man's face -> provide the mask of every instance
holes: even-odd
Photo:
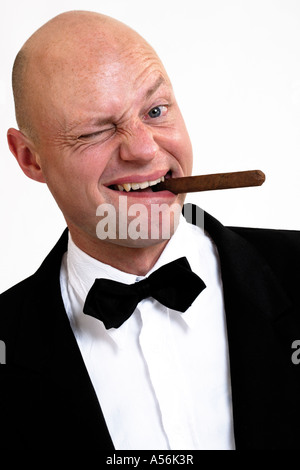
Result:
[[[44,104],[34,116],[40,139],[36,146],[45,180],[62,211],[70,228],[88,237],[96,238],[96,227],[100,217],[95,214],[99,205],[109,204],[115,207],[118,221],[120,196],[126,197],[128,211],[133,204],[144,204],[151,224],[151,204],[167,204],[171,209],[174,205],[183,204],[184,196],[171,193],[167,191],[152,192],[151,187],[128,192],[127,184],[153,182],[162,177],[179,177],[192,174],[192,151],[189,138],[169,80],[161,63],[151,48],[141,45],[104,54],[93,55],[89,58],[80,57],[68,60],[55,70],[44,90]],[[137,241],[112,240],[116,243],[135,246]],[[143,240],[143,246],[155,243],[150,240]],[[47,73],[42,83],[47,83]]]

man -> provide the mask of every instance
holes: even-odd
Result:
[[[30,37],[17,56],[13,72],[13,85],[18,129],[8,129],[8,143],[21,168],[28,177],[47,184],[64,215],[68,228],[36,274],[1,295],[0,336],[6,347],[6,365],[1,368],[1,445],[5,448],[59,449],[92,448],[100,450],[125,449],[291,449],[299,447],[299,371],[292,359],[292,346],[300,333],[298,289],[299,274],[291,268],[300,260],[300,236],[297,232],[226,228],[206,213],[203,227],[176,219],[185,197],[165,191],[152,192],[151,187],[163,178],[187,176],[192,173],[192,147],[168,75],[154,51],[138,34],[116,20],[90,12],[68,12],[54,18]],[[130,312],[122,319],[129,293],[124,284],[138,297]],[[178,275],[172,262],[178,258],[185,263]],[[201,209],[193,208],[194,220],[201,220]],[[109,212],[106,229],[98,220]],[[161,286],[167,285],[165,300],[159,297]],[[162,208],[161,218],[155,218],[154,206]],[[164,224],[170,229],[169,237],[164,235]],[[126,296],[119,303],[118,295],[124,291]],[[187,298],[188,306],[178,306]],[[169,306],[174,297],[177,303]]]

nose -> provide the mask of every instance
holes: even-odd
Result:
[[[154,138],[153,131],[146,125],[141,122],[137,123],[124,133],[122,141],[120,147],[120,158],[125,161],[137,161],[144,162],[151,161],[155,156],[159,148],[159,147]]]

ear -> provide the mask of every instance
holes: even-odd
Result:
[[[34,144],[20,131],[14,128],[10,128],[7,133],[7,138],[9,147],[11,151],[15,157],[19,165],[25,174],[25,175],[34,180],[40,182],[45,182],[45,181],[41,167],[39,163],[39,158],[37,153],[34,148]]]

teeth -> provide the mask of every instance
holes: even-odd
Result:
[[[121,185],[117,185],[119,191],[123,191],[125,189],[126,192],[128,192],[132,189],[133,190],[144,189],[148,187],[153,186],[159,183],[164,181],[164,175],[156,180],[151,181],[147,181],[140,183],[126,183]]]
[[[159,183],[160,181],[160,179],[152,181],[149,182],[149,186],[153,186]]]
[[[129,183],[124,184],[122,185],[127,192],[129,192],[131,188],[131,184]]]
[[[139,184],[139,189],[143,189],[147,188],[149,184],[147,183],[149,182],[144,182]],[[135,189],[134,187],[133,189]]]

